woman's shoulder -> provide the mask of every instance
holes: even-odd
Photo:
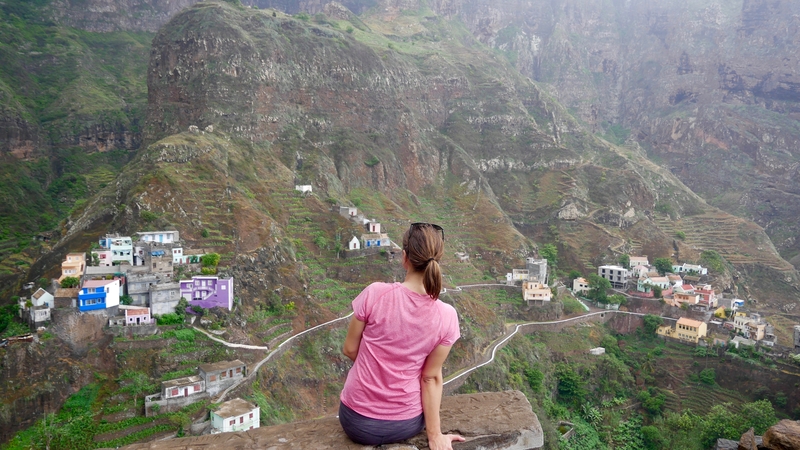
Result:
[[[457,317],[457,313],[455,308],[453,306],[438,299],[436,302],[437,305],[442,314],[448,316],[453,316]]]
[[[385,293],[389,292],[397,288],[399,284],[397,283],[374,282],[367,286],[364,291],[371,293],[369,294],[381,295]]]

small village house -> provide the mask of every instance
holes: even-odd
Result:
[[[678,320],[676,325],[675,336],[680,340],[698,343],[700,339],[706,337],[707,333],[707,324],[703,322],[683,317]]]
[[[102,249],[110,250],[111,254],[111,265],[125,263],[133,266],[133,243],[131,238],[127,236],[111,235],[107,235],[99,240],[99,243]]]
[[[239,360],[225,361],[209,364],[203,364],[198,367],[198,372],[200,376],[205,382],[206,388],[210,395],[215,395],[228,387],[238,380],[242,379],[246,374],[246,364]]]
[[[55,306],[54,296],[41,287],[31,296],[31,301],[34,306],[45,306],[51,308]]]
[[[637,283],[637,292],[650,293],[655,285],[662,289],[662,295],[668,295],[668,291],[672,288],[671,287],[669,280],[667,277],[645,275],[638,278]]]
[[[666,274],[666,276],[670,283],[673,287],[680,286],[684,284],[683,278],[679,275],[675,274]]]
[[[684,304],[695,305],[699,303],[701,296],[692,292],[673,292],[673,298],[676,302],[680,304]]]
[[[258,406],[239,398],[237,398],[221,404],[216,408],[210,412],[210,416],[213,430],[212,433],[231,432],[254,429],[260,427],[260,410]]]
[[[78,295],[78,309],[82,312],[91,312],[112,309],[111,315],[116,315],[116,310],[119,304],[120,294],[120,279],[112,280],[89,280],[84,283]]]
[[[357,209],[356,207],[340,206],[339,207],[339,214],[344,217],[349,218],[355,218],[358,214]]]
[[[738,311],[734,313],[733,323],[734,323],[734,331],[743,335],[747,338],[757,341],[764,338],[766,323],[759,313],[750,313],[749,315],[744,312]]]
[[[617,265],[605,265],[598,267],[598,275],[608,280],[613,288],[625,288],[628,281],[629,274],[628,270]]]
[[[577,294],[578,293],[584,293],[589,291],[590,289],[588,281],[582,277],[577,277],[573,282],[573,292]]]
[[[547,260],[543,258],[539,259],[532,257],[528,257],[526,260],[526,268],[528,272],[528,281],[537,281],[544,284],[548,284],[548,264]]]
[[[200,376],[195,375],[162,382],[162,386],[161,399],[169,399],[183,397],[188,397],[194,395],[205,393],[205,382]]]
[[[764,337],[761,341],[762,344],[770,347],[774,347],[777,343],[777,337],[775,333],[774,326],[767,324],[764,331]]]
[[[112,266],[112,254],[111,250],[103,249],[96,249],[91,251],[91,254],[97,256],[97,262],[96,266],[108,267]]]
[[[760,341],[764,339],[766,334],[766,330],[767,324],[764,322],[760,322],[751,321],[746,324],[744,336],[748,338],[756,341]]]
[[[552,292],[549,287],[537,281],[524,281],[522,286],[523,298],[529,306],[551,301]]]
[[[313,192],[313,188],[312,185],[295,185],[295,190],[300,192],[303,194],[309,194]]]
[[[701,275],[707,275],[707,269],[699,265],[689,264],[685,263],[681,265],[673,265],[672,272],[680,274],[685,273],[695,273]]]
[[[593,348],[589,351],[591,355],[597,356],[605,354],[605,348],[603,347],[595,347],[597,348]]]
[[[796,325],[794,326],[793,335],[793,339],[794,343],[793,347],[795,352],[800,352],[800,325]]]
[[[359,239],[357,237],[353,236],[351,240],[349,241],[348,246],[348,250],[360,250],[361,247]]]
[[[369,233],[361,236],[361,240],[363,243],[363,248],[373,248],[378,247],[382,248],[391,246],[391,241],[388,236],[388,234],[382,233]]]
[[[738,349],[740,345],[755,347],[757,343],[753,340],[740,336],[735,336],[730,342],[734,347]]]
[[[635,278],[639,278],[644,276],[648,274],[650,271],[650,267],[646,265],[636,265],[638,266],[633,266],[631,270],[630,271],[631,276]]]
[[[381,224],[376,221],[372,221],[368,222],[365,226],[367,232],[370,233],[381,233]]]
[[[675,338],[675,328],[669,325],[662,325],[657,328],[656,334],[659,336],[670,338]]]
[[[649,258],[645,255],[646,256],[630,256],[629,259],[629,265],[630,267],[641,266],[648,266],[650,265],[648,259]]]
[[[455,252],[454,256],[458,262],[467,262],[471,259],[470,258],[469,254],[465,252]]]
[[[529,271],[526,269],[512,269],[512,280],[515,281],[527,281],[529,278]]]
[[[188,300],[190,305],[197,306],[207,309],[218,307],[231,310],[233,306],[233,278],[221,279],[215,276],[195,276],[190,280],[184,280],[180,281],[180,295]]]
[[[181,292],[180,283],[174,282],[154,284],[149,286],[149,302],[153,315],[161,315],[174,312],[181,297]]]
[[[170,243],[174,243],[179,241],[179,231],[153,231],[151,232],[137,232],[138,237],[140,242]]]
[[[715,308],[718,304],[718,300],[714,289],[709,284],[705,284],[695,289],[695,293],[701,296],[699,303],[705,305],[709,308]]]
[[[171,277],[166,274],[152,273],[136,273],[130,274],[127,278],[127,293],[132,299],[132,305],[145,306],[150,305],[150,287],[159,283],[171,281]]]
[[[65,258],[65,259],[61,264],[61,275],[58,280],[60,282],[67,277],[74,277],[80,279],[83,275],[86,266],[85,255],[84,253],[68,253]]]
[[[75,287],[77,288],[60,288],[56,289],[54,297],[54,304],[55,308],[73,308],[77,307],[77,298],[81,288]]]
[[[151,316],[149,307],[142,308],[140,307],[127,307],[123,305],[120,305],[120,308],[124,308],[125,325],[127,326],[151,324],[153,322]]]

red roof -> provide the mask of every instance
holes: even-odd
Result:
[[[149,311],[147,308],[137,309],[126,309],[125,311],[125,315],[127,316],[148,315],[149,315]]]

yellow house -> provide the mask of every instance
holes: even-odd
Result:
[[[67,253],[65,260],[61,263],[62,273],[58,280],[60,282],[67,277],[72,277],[81,278],[84,272],[85,266],[85,253]]]
[[[707,336],[707,324],[703,322],[687,318],[684,317],[678,320],[676,325],[675,334],[679,340],[688,341],[696,343],[702,338]]]
[[[720,318],[727,318],[724,307],[720,307],[714,311],[714,316]]]

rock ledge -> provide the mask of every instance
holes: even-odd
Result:
[[[443,398],[441,415],[443,431],[461,433],[468,441],[454,444],[454,450],[517,450],[538,449],[543,446],[543,432],[537,417],[532,411],[530,404],[522,392],[516,391],[449,396]],[[129,445],[123,450],[161,450],[264,449],[277,450],[300,449],[369,449],[373,447],[354,444],[343,433],[336,417],[327,417],[319,419],[261,428],[244,432],[225,433]],[[382,450],[417,450],[428,449],[424,433],[404,443],[382,446]]]

